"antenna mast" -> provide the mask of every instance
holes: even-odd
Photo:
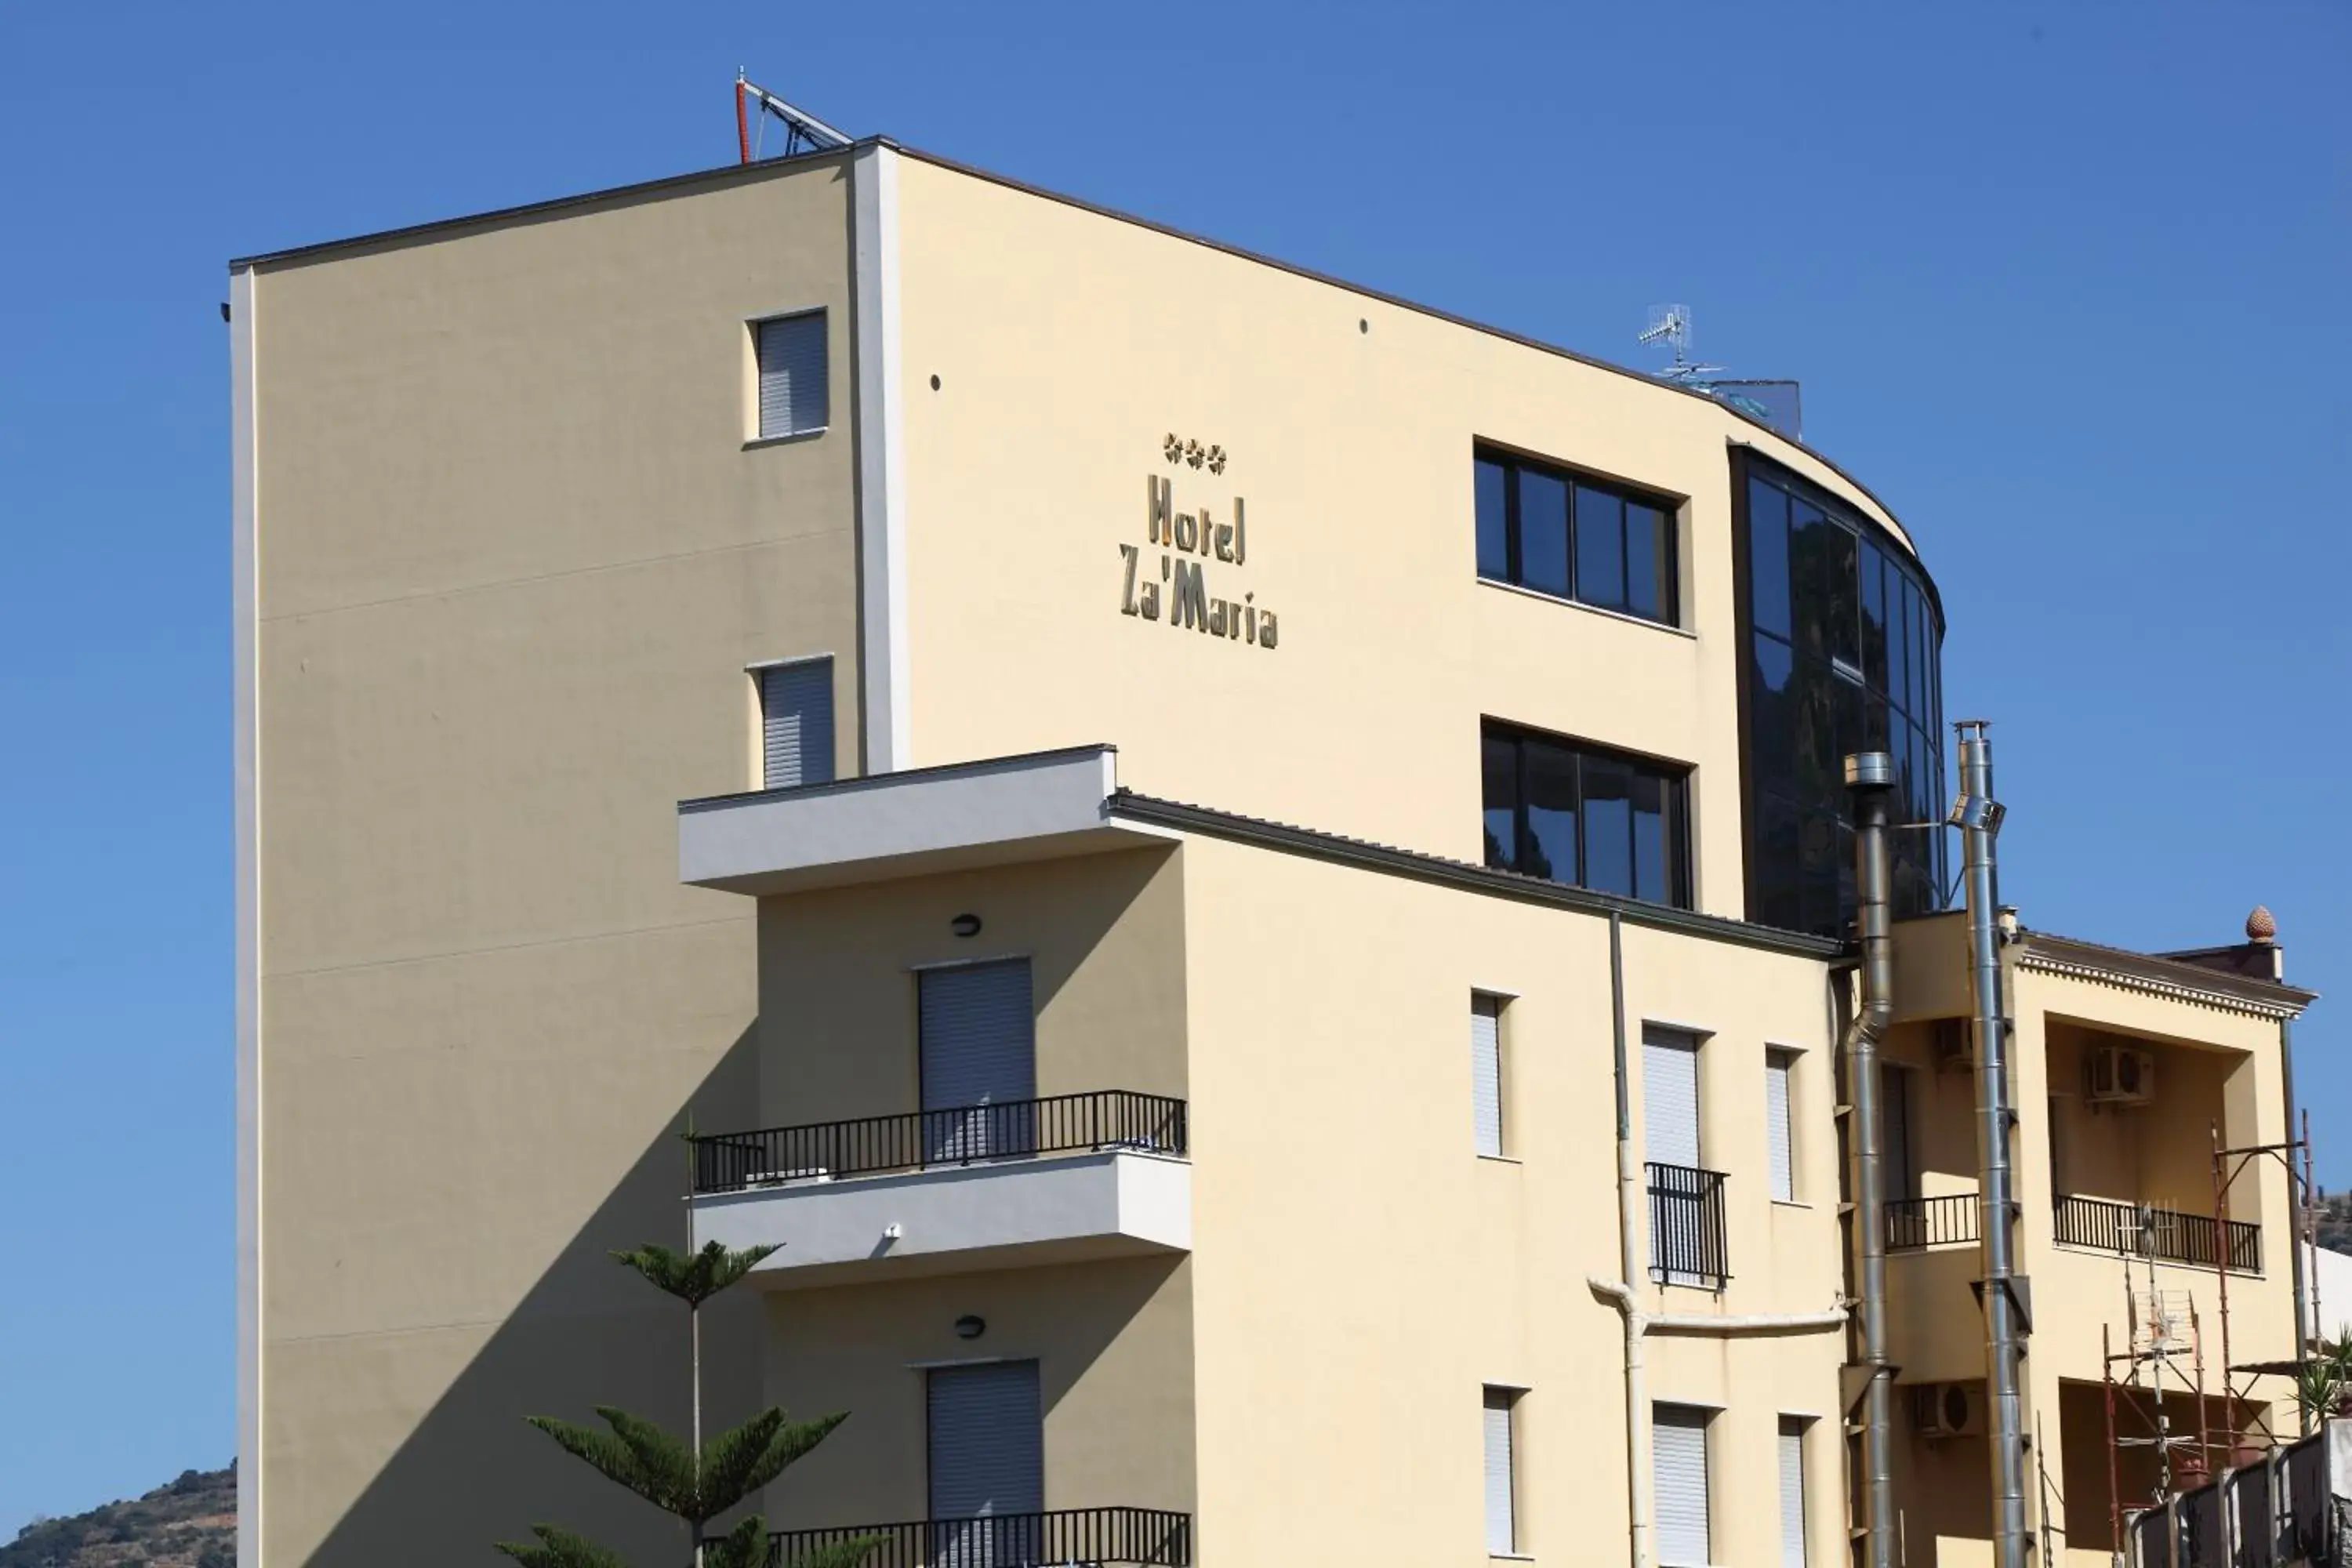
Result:
[[[824,151],[851,145],[852,138],[747,79],[740,68],[735,83],[735,107],[740,163],[748,164],[767,156],[762,150],[766,124],[772,117],[784,125],[784,145],[776,157],[788,157],[803,152]],[[756,132],[751,119],[755,107],[758,117]]]
[[[1644,346],[1663,344],[1672,350],[1672,363],[1654,373],[1662,381],[1709,395],[1791,439],[1801,439],[1801,405],[1799,383],[1787,379],[1732,378],[1723,374],[1726,367],[1700,363],[1694,358],[1693,312],[1686,304],[1661,304],[1651,308],[1648,326],[1636,339]]]

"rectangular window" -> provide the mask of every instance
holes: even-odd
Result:
[[[835,775],[835,739],[833,717],[833,659],[826,656],[766,666],[757,670],[762,733],[762,788],[778,789],[833,782]]]
[[[1804,1490],[1803,1439],[1807,1423],[1804,1418],[1782,1415],[1779,1422],[1779,1486],[1780,1504],[1780,1558],[1782,1568],[1807,1568]]]
[[[1651,1163],[1697,1170],[1701,1166],[1698,1065],[1700,1040],[1687,1033],[1652,1026],[1643,1032],[1643,1089],[1644,1104],[1644,1159]]]
[[[826,313],[821,310],[754,323],[758,391],[758,436],[763,439],[804,435],[825,429],[829,420]]]
[[[941,1562],[982,1563],[1011,1560],[999,1555],[1011,1542],[991,1540],[991,1516],[1034,1514],[1043,1510],[1042,1402],[1037,1362],[1019,1361],[931,1371],[927,1380],[929,1516],[936,1521],[976,1521],[941,1531],[931,1549]]]
[[[1687,770],[1571,742],[1489,723],[1482,734],[1482,824],[1487,865],[1647,901],[1688,908],[1691,899],[1687,862]]]
[[[1481,577],[1669,625],[1678,625],[1675,501],[1517,456],[1482,449],[1474,455],[1477,568]]]
[[[1662,1404],[1654,1406],[1653,1435],[1657,1560],[1662,1568],[1705,1568],[1711,1562],[1707,1448],[1708,1411],[1696,1407]]]
[[[1794,1202],[1790,1077],[1796,1053],[1777,1047],[1767,1050],[1765,1098],[1767,1121],[1769,1174],[1772,1199],[1782,1202]]]
[[[1503,1085],[1499,1022],[1504,1000],[1491,994],[1473,994],[1471,1016],[1472,1073],[1476,1152],[1482,1156],[1498,1158],[1504,1156],[1502,1098]]]
[[[1488,1385],[1484,1392],[1484,1492],[1486,1543],[1489,1554],[1514,1554],[1517,1552],[1515,1510],[1513,1419],[1518,1391]]]

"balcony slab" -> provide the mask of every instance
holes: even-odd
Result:
[[[1191,1248],[1191,1164],[1181,1159],[1118,1151],[1026,1158],[835,1181],[814,1181],[696,1197],[692,1202],[695,1243],[718,1241],[730,1247],[779,1243],[782,1248],[751,1272],[752,1282],[772,1289],[791,1289],[1185,1251]]]

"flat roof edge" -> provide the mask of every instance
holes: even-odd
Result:
[[[1848,954],[1847,943],[1723,917],[1652,904],[1420,852],[1139,794],[1122,787],[1108,801],[1108,816],[1308,857],[1340,865],[1605,917],[1613,913],[1628,923],[1823,961],[1835,961]]]
[[[1139,227],[1384,304],[1704,403],[1820,463],[1876,507],[1895,525],[1914,558],[1926,564],[1915,535],[1882,498],[1824,453],[1721,400],[1628,367],[1232,244],[907,145],[888,143],[901,154],[944,170]]]
[[[797,170],[876,146],[897,148],[887,138],[866,137],[847,145],[740,163],[696,170],[639,182],[307,244],[231,258],[227,268],[232,275],[259,267],[322,258],[341,251],[428,239],[436,236],[478,226],[543,216],[614,200],[686,191],[700,185],[718,185]]]

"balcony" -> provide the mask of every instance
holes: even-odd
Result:
[[[1190,1568],[1192,1562],[1192,1518],[1187,1514],[1125,1506],[865,1526],[779,1531],[771,1535],[768,1563],[780,1568],[812,1552],[863,1537],[880,1538],[860,1568],[1042,1568],[1060,1564],[1139,1565],[1143,1568]]]
[[[1977,1194],[1972,1192],[1930,1197],[1891,1200],[1885,1204],[1886,1251],[1927,1250],[1949,1246],[1976,1244],[1979,1238]]]
[[[1187,1108],[1182,1100],[1127,1091],[1107,1090],[698,1137],[693,1140],[695,1238],[736,1247],[783,1244],[751,1278],[782,1289],[898,1275],[969,1270],[1190,1250],[1191,1232]]]
[[[2213,1217],[2183,1214],[2164,1207],[2066,1194],[2056,1199],[2054,1240],[2060,1245],[2206,1268],[2219,1268],[2221,1259],[2220,1223]],[[2260,1226],[2250,1222],[2228,1222],[2228,1268],[2231,1272],[2258,1273],[2262,1268]]]
[[[1725,1173],[1698,1168],[1651,1163],[1646,1165],[1652,1279],[1662,1283],[1699,1286],[1720,1292],[1728,1281],[1724,1190]]]

